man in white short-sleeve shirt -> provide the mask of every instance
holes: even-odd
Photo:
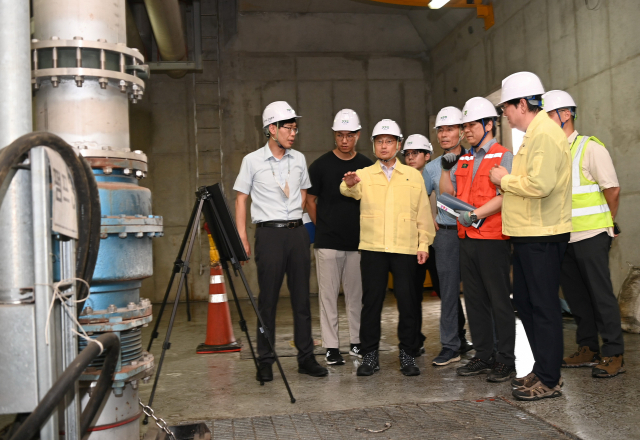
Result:
[[[263,112],[263,130],[268,139],[267,145],[244,157],[234,188],[237,192],[236,203],[236,225],[247,254],[252,255],[246,228],[246,200],[251,196],[251,220],[256,225],[255,242],[255,256],[260,292],[257,307],[274,342],[276,311],[281,286],[286,273],[293,312],[294,328],[294,342],[298,352],[298,372],[318,377],[327,375],[327,370],[318,364],[313,353],[314,346],[311,331],[311,320],[309,290],[310,268],[310,244],[308,232],[303,226],[302,216],[307,189],[311,186],[304,155],[292,149],[298,130],[296,113],[285,101],[277,101],[268,105]],[[264,335],[258,329],[257,346],[259,361],[257,381],[273,381],[272,366],[275,359]]]

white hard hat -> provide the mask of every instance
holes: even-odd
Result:
[[[428,138],[420,134],[415,134],[408,136],[406,140],[402,151],[409,150],[426,150],[432,153],[433,149],[432,145],[429,141]]]
[[[487,118],[497,118],[498,116],[497,112],[493,104],[485,98],[481,97],[475,97],[468,100],[465,104],[462,111],[462,124]]]
[[[402,141],[402,133],[400,128],[398,124],[394,121],[390,119],[383,119],[375,125],[371,137],[372,142],[376,136],[385,134],[390,135],[397,137]]]
[[[297,115],[291,106],[285,101],[277,101],[269,104],[264,110],[262,115],[263,127],[267,127],[271,124],[274,124],[280,121],[283,121],[302,117]]]
[[[459,109],[455,107],[449,106],[441,109],[438,113],[436,117],[436,123],[434,128],[438,128],[442,126],[461,125],[462,123],[462,113]]]
[[[570,94],[564,91],[560,90],[555,90],[547,92],[543,96],[543,110],[547,112],[559,109],[569,108],[573,107],[577,107],[573,99]]]
[[[502,82],[501,99],[499,104],[502,104],[510,100],[544,94],[545,90],[539,77],[533,73],[529,72],[518,72],[506,77]]]
[[[359,118],[356,112],[350,109],[343,109],[338,112],[335,117],[332,128],[333,131],[352,131],[350,132],[358,131],[362,128],[360,122]]]

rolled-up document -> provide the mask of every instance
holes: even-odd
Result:
[[[436,202],[438,208],[443,210],[456,217],[456,219],[460,215],[458,211],[472,211],[476,209],[474,206],[446,193],[439,195]],[[481,219],[471,225],[477,229],[484,223],[484,219]]]

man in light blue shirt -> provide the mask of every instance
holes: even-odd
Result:
[[[457,222],[455,217],[438,208],[436,219],[436,235],[433,245],[437,256],[436,261],[436,267],[440,284],[441,311],[440,328],[440,338],[442,349],[440,353],[432,362],[434,366],[441,366],[460,361],[460,354],[468,351],[473,348],[466,339],[465,321],[463,308],[460,299],[460,275],[459,242],[457,227]],[[436,127],[438,140],[445,153],[453,153],[458,157],[466,152],[460,144],[463,138],[462,127],[462,112],[454,107],[444,107],[438,114],[436,118]],[[443,162],[441,156],[428,163],[423,172],[426,188],[429,195],[435,190],[436,196],[440,196],[440,179],[443,167],[449,167],[450,163]]]
[[[251,196],[251,220],[256,225],[255,244],[255,256],[260,292],[258,302],[258,311],[262,317],[272,342],[275,336],[276,309],[281,286],[286,273],[294,318],[294,342],[297,349],[298,372],[317,377],[326,376],[328,371],[316,362],[313,352],[314,346],[311,331],[311,319],[309,291],[310,265],[310,248],[309,235],[303,225],[302,216],[307,189],[311,186],[304,155],[292,149],[298,130],[296,113],[285,101],[277,101],[268,105],[263,112],[263,131],[269,139],[266,145],[244,158],[233,189],[237,191],[236,204],[236,225],[247,254],[252,255],[246,229],[246,200]],[[264,335],[258,330],[257,347],[259,358],[257,380],[264,382],[273,380],[272,366],[275,358]]]

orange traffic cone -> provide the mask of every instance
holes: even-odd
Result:
[[[210,278],[209,299],[207,329],[206,338],[204,343],[198,346],[196,352],[200,354],[228,352],[236,352],[241,350],[241,346],[235,339],[233,332],[222,270],[221,266],[218,265],[210,268]]]

